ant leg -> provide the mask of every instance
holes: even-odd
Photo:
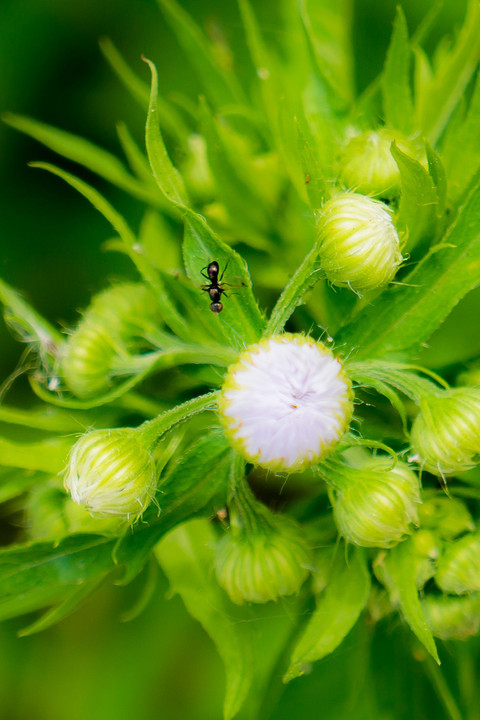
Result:
[[[200,274],[206,279],[210,281],[210,278],[206,275],[205,274],[204,272],[203,274],[203,269]]]
[[[220,277],[219,281],[221,282],[225,273],[226,270],[229,264],[231,257],[231,255],[228,259],[223,271]]]

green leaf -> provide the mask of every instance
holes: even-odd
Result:
[[[64,342],[61,334],[37,312],[33,308],[20,294],[0,279],[0,301],[4,306],[5,320],[23,342],[35,342],[39,344],[40,348],[49,354],[54,355],[58,352],[58,347]]]
[[[126,221],[98,191],[79,178],[55,166],[48,163],[34,162],[30,166],[46,170],[59,177],[73,187],[89,201],[104,217],[111,225],[123,241],[125,250],[146,282],[150,284],[162,300],[162,287],[155,270],[138,249],[135,235],[128,225]]]
[[[435,236],[438,207],[438,195],[431,177],[428,172],[420,162],[401,151],[396,145],[392,142],[391,151],[400,171],[401,185],[401,196],[397,224],[398,229],[406,233],[406,244],[405,249],[409,251],[423,240],[433,240]]]
[[[480,106],[480,75],[478,75],[466,117],[455,123],[450,133],[450,123],[442,144],[442,156],[448,177],[449,187],[449,193],[452,203],[456,203],[462,199],[480,169],[480,134],[479,130]]]
[[[432,145],[436,143],[476,69],[480,58],[480,7],[475,0],[469,0],[465,20],[457,39],[451,50],[441,58],[435,71],[431,74],[428,69],[423,69],[422,74],[418,73],[418,78],[415,105],[416,123],[418,128],[425,134]]]
[[[65,466],[70,448],[75,440],[75,437],[63,438],[51,438],[43,441],[30,443],[17,443],[0,437],[0,465],[16,468],[41,471],[47,473],[56,474],[63,470]]]
[[[1,404],[0,407],[0,422],[17,425],[39,430],[62,433],[73,432],[82,432],[84,428],[90,424],[91,420],[88,416],[79,414],[73,415],[69,412],[64,412],[48,405],[38,406],[27,409],[21,409]]]
[[[192,211],[188,211],[185,220],[186,224],[183,249],[186,272],[194,284],[198,285],[201,278],[201,272],[211,261],[216,260],[219,264],[222,273],[228,265],[228,276],[225,281],[232,277],[233,284],[242,284],[234,294],[226,293],[228,297],[221,315],[213,316],[206,301],[204,312],[209,313],[214,338],[223,333],[227,338],[230,345],[241,350],[248,344],[256,342],[261,336],[265,322],[253,294],[250,276],[246,263],[241,256],[227,245],[212,231],[203,218]]]
[[[405,279],[405,285],[391,285],[376,302],[359,313],[351,323],[341,330],[336,339],[339,345],[344,343],[352,349],[352,354],[356,359],[388,356],[401,359],[415,354],[463,297],[480,283],[480,186],[476,186],[461,209],[454,223],[439,246],[433,248]]]
[[[117,542],[114,553],[115,563],[127,566],[120,583],[125,584],[131,581],[144,566],[155,544],[167,532],[182,522],[199,513],[208,514],[214,513],[216,507],[223,507],[226,501],[232,461],[232,449],[222,434],[213,428],[199,440],[194,443],[171,464],[161,479],[157,497],[160,508],[160,515],[156,506],[150,505],[142,519],[151,523],[151,527],[140,529],[133,534],[127,534]],[[213,474],[211,467],[216,467]]]
[[[42,476],[29,470],[7,467],[0,467],[0,503],[3,503],[21,495],[37,485],[41,482]]]
[[[330,582],[317,601],[317,606],[303,632],[293,651],[289,667],[284,677],[285,683],[305,673],[305,664],[319,660],[335,650],[355,624],[367,601],[370,589],[370,575],[366,566],[365,555],[361,548],[355,548],[346,562],[340,549],[336,554],[335,562],[332,567]]]
[[[157,545],[155,552],[158,560],[169,580],[172,592],[181,596],[190,614],[201,623],[214,642],[225,666],[226,676],[226,691],[224,705],[224,719],[229,720],[237,714],[244,702],[253,680],[254,638],[250,624],[239,621],[238,610],[229,599],[225,592],[219,587],[212,576],[214,563],[214,547],[217,537],[208,521],[201,519],[188,522],[174,530]]]
[[[258,194],[253,180],[241,176],[239,171],[244,164],[244,157],[246,153],[246,147],[235,147],[232,137],[224,137],[217,121],[212,114],[206,103],[202,101],[202,124],[207,147],[208,159],[216,185],[218,200],[223,203],[239,236],[247,235],[246,242],[251,234],[258,243],[267,234],[271,219],[265,211],[265,204]],[[249,207],[249,212],[245,213],[245,207]],[[253,169],[250,167],[250,176]]]
[[[437,216],[440,220],[443,218],[446,210],[447,202],[447,178],[445,168],[439,154],[426,142],[426,153],[427,157],[429,174],[435,186],[437,197]]]
[[[325,81],[331,90],[329,99],[337,106],[340,98],[345,108],[353,101],[354,93],[354,85],[353,60],[351,42],[351,36],[353,13],[353,3],[349,0],[325,0],[321,3],[307,0],[299,0],[299,11],[304,25],[305,31],[314,55],[316,68],[319,79]]]
[[[187,12],[175,0],[158,0],[159,5],[177,38],[198,75],[203,87],[203,91],[215,107],[243,102],[243,94],[237,82],[234,72],[224,63],[219,62],[218,54],[215,54],[213,45],[209,41]]]
[[[146,182],[153,182],[150,166],[147,157],[140,149],[134,140],[125,123],[117,123],[117,133],[121,145],[130,167],[138,178]]]
[[[390,550],[383,561],[385,572],[382,576],[387,584],[389,589],[392,601],[400,606],[402,613],[413,632],[439,665],[440,663],[434,639],[423,612],[418,593],[416,582],[417,566],[416,555],[412,546],[412,539],[408,539]]]
[[[132,97],[137,100],[142,108],[146,109],[148,106],[150,92],[147,84],[137,76],[128,64],[109,37],[104,37],[99,40],[99,44],[101,51],[113,70],[129,91]]]
[[[321,279],[321,267],[318,255],[319,250],[317,242],[312,249],[307,255],[290,280],[284,289],[273,309],[265,331],[267,337],[282,331],[286,323],[293,313],[296,307],[303,303],[305,294]]]
[[[202,277],[201,272],[211,261],[216,260],[223,270],[228,262],[229,270],[242,284],[238,295],[233,295],[225,305],[221,320],[219,315],[210,317],[211,337],[227,341],[232,347],[240,348],[259,339],[264,325],[264,321],[251,290],[251,280],[245,263],[242,258],[216,235],[207,224],[204,218],[185,204],[185,194],[180,176],[170,161],[158,124],[155,119],[156,97],[156,72],[154,64],[147,60],[152,72],[152,85],[149,115],[146,131],[146,142],[148,154],[153,173],[162,192],[182,214],[185,225],[185,233],[183,247],[184,260],[187,274],[195,285],[199,285]],[[210,313],[207,305],[205,312]]]
[[[84,139],[62,130],[23,116],[6,113],[1,117],[7,124],[37,140],[55,152],[87,168],[123,190],[144,201],[165,208],[165,203],[153,184],[147,185],[139,181],[128,173],[125,167],[115,156]]]
[[[325,169],[322,162],[321,152],[317,146],[308,123],[300,118],[295,118],[298,147],[305,179],[305,183],[309,200],[310,206],[314,211],[320,209],[330,193],[328,188],[325,173]]]
[[[38,619],[18,633],[19,637],[25,637],[43,631],[56,624],[70,615],[95,591],[105,578],[108,570],[92,578],[81,583],[79,587],[73,588],[62,602],[49,610]]]
[[[382,79],[382,85],[383,103],[386,122],[391,128],[408,134],[412,131],[413,110],[410,80],[410,63],[411,53],[406,20],[402,8],[398,5],[392,36],[385,63]]]
[[[55,546],[49,543],[39,543],[23,546],[13,546],[0,550],[0,619],[5,619],[36,610],[48,605],[61,602],[76,592],[80,592],[80,586],[100,579],[112,566],[111,549],[113,544],[111,540],[94,536],[77,535],[66,538]]]
[[[145,58],[151,72],[151,88],[149,105],[146,124],[146,140],[147,152],[154,178],[165,197],[171,202],[182,205],[189,204],[182,176],[174,166],[168,154],[160,129],[158,103],[158,77],[155,65],[149,60]]]

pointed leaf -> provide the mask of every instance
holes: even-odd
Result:
[[[392,128],[408,134],[412,131],[413,110],[410,80],[410,59],[411,53],[407,26],[405,16],[401,6],[398,6],[391,40],[386,59],[382,80],[382,87],[384,111],[387,124]]]
[[[440,663],[434,639],[425,617],[420,601],[416,584],[417,566],[416,556],[412,546],[412,540],[410,539],[401,543],[389,551],[383,562],[385,569],[385,581],[388,586],[393,602],[397,602],[408,624],[419,640],[439,665]]]
[[[62,130],[23,116],[6,113],[2,117],[7,124],[37,140],[55,152],[87,168],[122,189],[140,199],[160,207],[165,207],[165,204],[153,185],[149,187],[129,174],[124,166],[115,156],[84,139]]]
[[[355,548],[346,561],[339,549],[336,560],[332,568],[330,582],[317,601],[317,607],[305,628],[293,652],[288,670],[284,678],[285,683],[305,672],[305,665],[320,659],[334,651],[353,627],[366,604],[370,589],[370,574],[367,569],[363,549]]]
[[[424,239],[433,240],[435,236],[438,207],[438,195],[431,177],[427,171],[420,162],[401,151],[393,142],[390,150],[400,170],[401,186],[401,196],[397,223],[397,227],[406,233],[407,240],[405,249],[409,251]]]
[[[243,94],[231,69],[220,63],[214,52],[213,47],[204,34],[191,17],[175,0],[157,0],[160,7],[182,46],[193,67],[198,75],[203,87],[203,91],[215,107],[243,102]]]
[[[417,112],[419,127],[434,147],[445,127],[451,114],[464,93],[466,87],[477,67],[480,57],[480,7],[476,0],[469,0],[465,21],[456,41],[451,50],[439,61],[438,66],[429,80],[424,73],[424,81],[417,91],[416,96]]]
[[[214,642],[225,666],[226,676],[226,692],[224,704],[224,719],[229,720],[234,717],[242,706],[253,680],[254,637],[250,625],[239,621],[237,609],[212,577],[214,562],[214,545],[217,539],[212,527],[207,521],[198,519],[188,522],[176,529],[164,538],[157,546],[155,552],[161,566],[169,580],[172,592],[181,596],[190,614],[201,623]]]

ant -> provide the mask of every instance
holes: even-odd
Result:
[[[213,313],[218,314],[222,311],[223,307],[221,300],[222,293],[225,293],[224,284],[221,283],[225,272],[228,266],[229,259],[219,279],[218,277],[219,271],[219,265],[217,261],[213,261],[203,268],[201,272],[202,276],[208,280],[210,284],[201,286],[202,291],[208,292],[211,301],[210,308]],[[207,275],[202,271],[206,269],[207,271]]]

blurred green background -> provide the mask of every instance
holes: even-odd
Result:
[[[0,720],[151,720],[220,720],[224,673],[213,646],[200,627],[189,618],[178,598],[166,600],[167,587],[163,578],[145,613],[130,623],[121,623],[121,615],[135,602],[141,580],[129,588],[105,587],[69,620],[37,637],[17,638],[17,631],[29,623],[17,620],[0,625]],[[142,53],[157,63],[162,91],[167,95],[179,88],[195,99],[197,92],[195,79],[153,0],[3,0],[0,4],[0,109],[31,116],[86,137],[113,152],[119,152],[114,123],[123,120],[141,144],[144,121],[143,113],[122,88],[101,56],[97,40],[107,34],[144,79],[149,74],[139,58]],[[108,225],[85,200],[56,178],[27,167],[29,160],[51,160],[93,182],[135,225],[142,211],[136,202],[7,127],[0,124],[1,181],[0,236],[0,276],[27,295],[41,313],[66,326],[74,322],[77,310],[112,277],[134,276],[127,260],[116,254],[102,252],[101,245],[111,235]],[[279,705],[274,691],[263,718],[277,720],[298,717],[308,720],[319,717],[331,719],[376,720],[445,717],[415,660],[401,670],[401,680],[391,674],[391,655],[406,642],[401,628],[371,640],[368,629],[359,628],[332,658],[319,663],[312,675],[291,684]],[[397,1],[362,0],[355,2],[354,44],[357,58],[357,85],[361,90],[381,69]],[[235,0],[182,0],[181,4],[206,28],[219,24],[233,48],[239,74],[247,79],[249,65]],[[267,41],[275,43],[284,31],[279,22],[277,1],[257,0],[254,5]],[[14,370],[22,350],[0,322],[0,382]],[[459,24],[464,14],[464,2],[446,0],[439,14],[430,43]],[[403,2],[411,32],[431,6],[430,0]],[[21,400],[26,386],[19,381],[8,396],[9,401]],[[345,700],[344,687],[354,684],[362,701]],[[376,675],[367,678],[365,656],[370,647]]]

